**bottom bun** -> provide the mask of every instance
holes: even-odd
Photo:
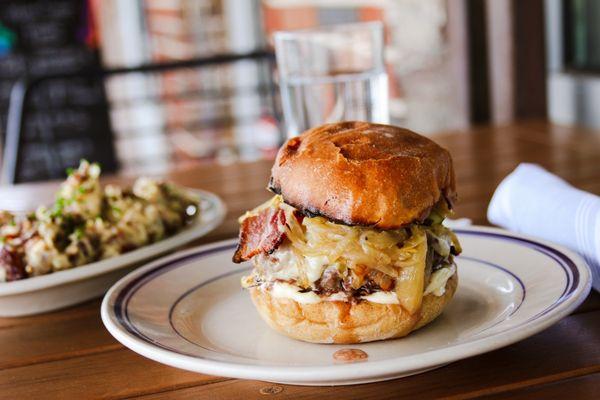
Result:
[[[455,293],[459,281],[456,272],[446,283],[445,293],[441,296],[431,294],[424,296],[421,311],[411,315],[398,304],[380,304],[364,301],[355,304],[337,301],[327,301],[311,304],[302,304],[290,299],[272,297],[269,292],[256,288],[250,288],[251,297],[261,316],[272,328],[283,334],[295,339],[316,343],[334,343],[347,344],[368,342],[402,337],[407,335],[411,332],[424,326],[440,315]]]

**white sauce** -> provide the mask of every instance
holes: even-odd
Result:
[[[341,292],[336,293],[329,296],[320,296],[311,291],[302,293],[300,287],[284,282],[274,282],[270,290],[271,296],[277,298],[288,298],[302,304],[313,304],[325,301],[348,301],[347,295]],[[400,304],[395,293],[390,291],[385,292],[381,292],[376,292],[366,296],[362,296],[361,299],[380,304]]]
[[[329,301],[341,301],[346,302],[348,301],[348,297],[345,293],[341,292],[338,292],[324,298],[324,300]]]
[[[366,296],[361,296],[361,299],[369,301],[373,303],[384,304],[399,304],[398,298],[395,292],[391,291],[379,291],[373,293]]]
[[[279,282],[275,282],[270,290],[271,296],[277,298],[286,298],[291,299],[299,303],[304,304],[312,304],[321,302],[320,296],[315,293],[311,291],[303,293],[300,292],[300,288],[296,286],[287,283]]]

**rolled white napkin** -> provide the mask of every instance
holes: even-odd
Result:
[[[494,193],[488,209],[487,216],[490,222],[510,230],[536,236],[565,246],[577,252],[584,257],[592,269],[594,290],[600,291],[600,197],[576,188],[536,164],[521,164],[502,181]]]

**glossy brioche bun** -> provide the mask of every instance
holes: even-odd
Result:
[[[393,126],[361,122],[340,122],[317,127],[287,141],[279,151],[273,168],[269,186],[271,190],[282,195],[285,202],[309,214],[321,215],[331,220],[349,225],[373,226],[382,229],[394,229],[426,218],[434,205],[443,197],[451,206],[456,197],[454,173],[450,153],[434,142],[409,130]]]
[[[406,336],[411,332],[424,326],[440,315],[455,293],[458,281],[456,272],[446,283],[446,292],[440,297],[431,294],[424,296],[421,311],[415,315],[411,315],[400,306],[395,304],[386,305],[362,301],[357,304],[342,302],[331,302],[327,301],[311,304],[302,304],[290,299],[274,298],[268,292],[255,287],[250,289],[252,299],[261,316],[269,326],[281,333],[295,339],[316,343],[332,343],[347,344],[368,342]]]

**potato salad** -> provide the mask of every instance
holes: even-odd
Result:
[[[111,185],[101,186],[99,180],[101,170],[98,164],[82,161],[77,169],[68,171],[68,177],[61,185],[52,206],[41,206],[34,212],[27,215],[18,215],[0,210],[0,282],[12,281],[68,269],[115,256],[160,240],[178,232],[199,215],[198,200],[173,184],[148,178],[139,178],[130,189]]]

